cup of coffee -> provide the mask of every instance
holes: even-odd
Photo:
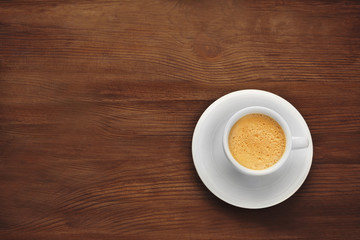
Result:
[[[228,159],[236,169],[243,173],[256,176],[269,174],[274,172],[280,168],[289,158],[290,152],[295,149],[306,148],[309,144],[309,139],[301,137],[292,136],[288,123],[278,113],[271,109],[258,106],[253,106],[242,109],[231,116],[226,125],[223,136],[223,148]]]

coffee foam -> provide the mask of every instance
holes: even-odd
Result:
[[[275,164],[282,156],[285,150],[286,142],[285,134],[282,128],[275,120],[268,116],[263,114],[250,114],[243,117],[236,122],[230,131],[229,138],[229,147],[231,153],[237,162],[250,169],[259,170],[265,169]]]

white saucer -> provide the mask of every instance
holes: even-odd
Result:
[[[311,166],[313,153],[313,146],[310,131],[304,119],[294,106],[282,98],[274,94],[265,91],[257,90],[241,90],[226,95],[218,99],[207,108],[200,118],[194,131],[192,143],[192,154],[195,167],[202,181],[211,192],[219,198],[228,203],[243,208],[256,209],[269,207],[280,203],[288,198],[298,190],[305,180],[309,172]],[[288,123],[293,136],[306,137],[309,139],[309,146],[304,149],[293,150],[288,161],[282,167],[279,171],[269,175],[253,177],[245,175],[236,170],[226,158],[222,146],[222,136],[225,125],[227,121],[236,111],[249,106],[263,106],[274,110],[280,114]]]

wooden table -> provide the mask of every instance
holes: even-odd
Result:
[[[20,0],[0,2],[0,239],[360,239],[360,1],[203,1],[199,0],[109,1],[60,1]],[[270,91],[288,100],[302,113],[310,128],[314,143],[313,165],[306,181],[297,193],[281,204],[263,210],[249,210],[234,207],[218,199],[203,185],[194,168],[191,152],[192,133],[200,115],[213,101],[227,93],[242,89],[260,89]]]

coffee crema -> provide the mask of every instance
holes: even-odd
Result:
[[[262,170],[270,167],[280,160],[285,151],[286,141],[285,133],[281,127],[275,120],[268,116],[263,114],[248,114],[237,121],[233,126],[230,131],[228,140],[230,152],[236,161],[247,168],[255,170]]]

